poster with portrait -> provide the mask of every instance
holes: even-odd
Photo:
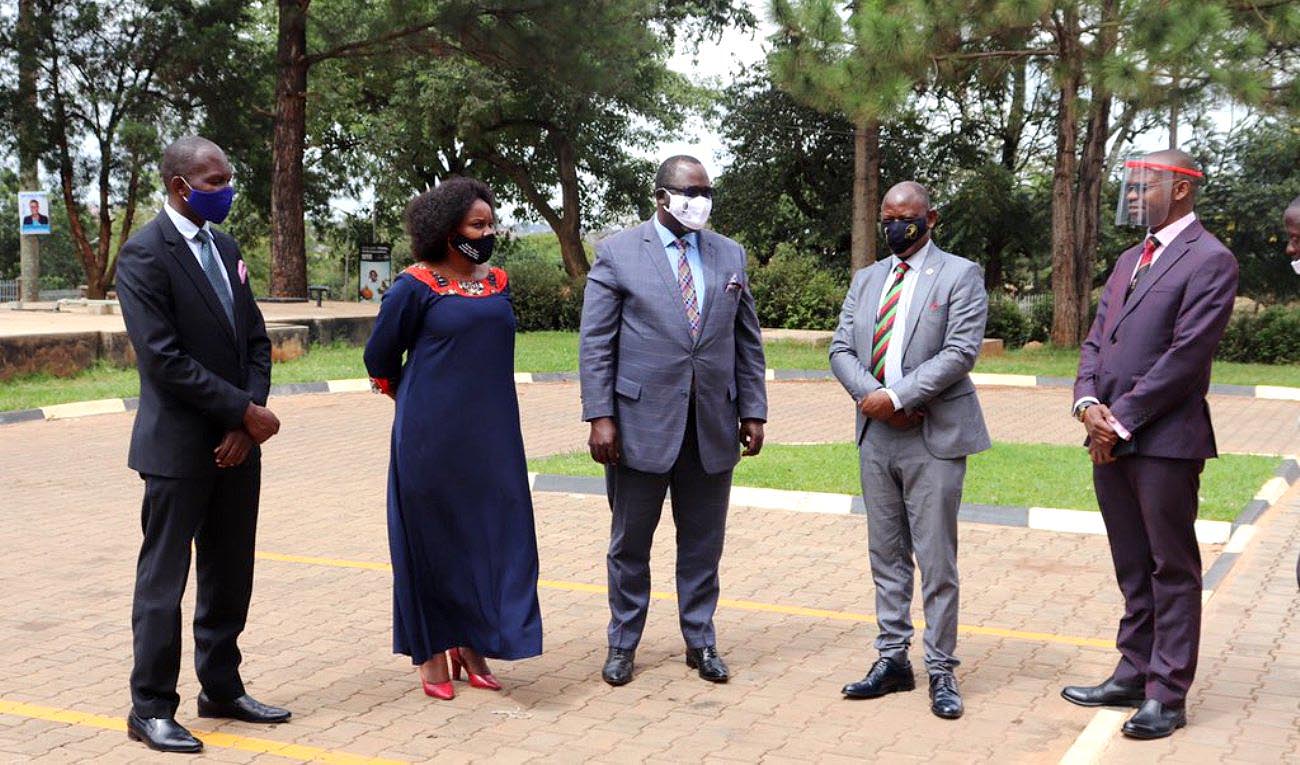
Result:
[[[19,191],[18,196],[20,235],[49,235],[51,231],[49,202],[47,193],[43,191]]]
[[[369,243],[359,245],[359,276],[358,299],[361,302],[379,303],[391,284],[391,245],[384,243]]]

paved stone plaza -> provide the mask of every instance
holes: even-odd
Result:
[[[369,394],[297,395],[271,401],[285,425],[266,453],[256,589],[244,648],[244,676],[254,697],[293,709],[293,722],[270,728],[194,717],[197,690],[187,645],[178,718],[208,741],[201,761],[278,762],[472,761],[805,761],[1058,762],[1095,716],[1058,698],[1062,684],[1101,680],[1114,665],[1113,634],[1121,606],[1104,537],[968,524],[961,528],[963,591],[960,677],[968,714],[955,723],[930,716],[925,690],[857,703],[840,699],[839,686],[861,676],[873,658],[873,603],[863,518],[733,507],[722,572],[724,600],[718,614],[719,645],[735,675],[729,685],[710,686],[685,667],[672,597],[672,523],[665,512],[654,559],[656,596],[632,685],[611,689],[598,678],[605,651],[604,551],[609,510],[600,497],[536,493],[546,653],[537,659],[492,665],[507,690],[499,695],[458,684],[454,702],[426,699],[407,660],[390,652],[391,601],[383,504],[392,402]],[[130,598],[139,533],[140,480],[124,467],[131,414],[0,426],[2,483],[0,658],[0,761],[179,762],[182,755],[155,755],[124,737],[130,650]],[[1165,741],[1142,744],[1102,735],[1090,752],[1107,762],[1300,762],[1300,606],[1293,567],[1300,548],[1300,489],[1294,488],[1260,521],[1258,533],[1206,607],[1201,666],[1190,702],[1190,727]],[[848,399],[833,382],[769,383],[773,407],[768,442],[846,441],[853,425]],[[1068,418],[1069,390],[987,388],[979,391],[994,439],[1077,444],[1081,428]],[[1281,454],[1300,453],[1299,403],[1211,397],[1221,450]],[[531,457],[584,447],[576,385],[559,383],[520,386],[525,441]],[[1207,568],[1220,549],[1203,548]],[[474,427],[470,417],[446,427]]]

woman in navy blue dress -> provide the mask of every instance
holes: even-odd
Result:
[[[537,595],[538,563],[534,523],[513,373],[515,324],[506,271],[486,265],[494,244],[494,199],[486,184],[466,178],[453,178],[411,200],[405,215],[415,263],[399,276],[385,295],[365,353],[365,364],[376,388],[396,400],[388,489],[388,532],[394,575],[394,652],[409,655],[418,667],[425,694],[445,700],[455,696],[450,679],[466,668],[472,686],[500,690],[484,659],[516,660],[542,653],[541,619]]]

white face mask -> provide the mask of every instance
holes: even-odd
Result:
[[[1296,259],[1291,261],[1291,266],[1294,272],[1298,275],[1300,275],[1300,259]]]
[[[667,210],[681,225],[690,230],[697,231],[703,228],[707,222],[711,212],[712,202],[710,198],[702,196],[690,197],[669,192],[665,190],[668,196]]]

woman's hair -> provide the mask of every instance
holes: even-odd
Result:
[[[437,262],[446,258],[448,240],[459,226],[475,201],[481,199],[495,210],[495,204],[493,194],[487,185],[475,179],[457,176],[446,179],[437,186],[416,196],[408,203],[405,213],[405,227],[411,241],[412,256],[417,260]]]

